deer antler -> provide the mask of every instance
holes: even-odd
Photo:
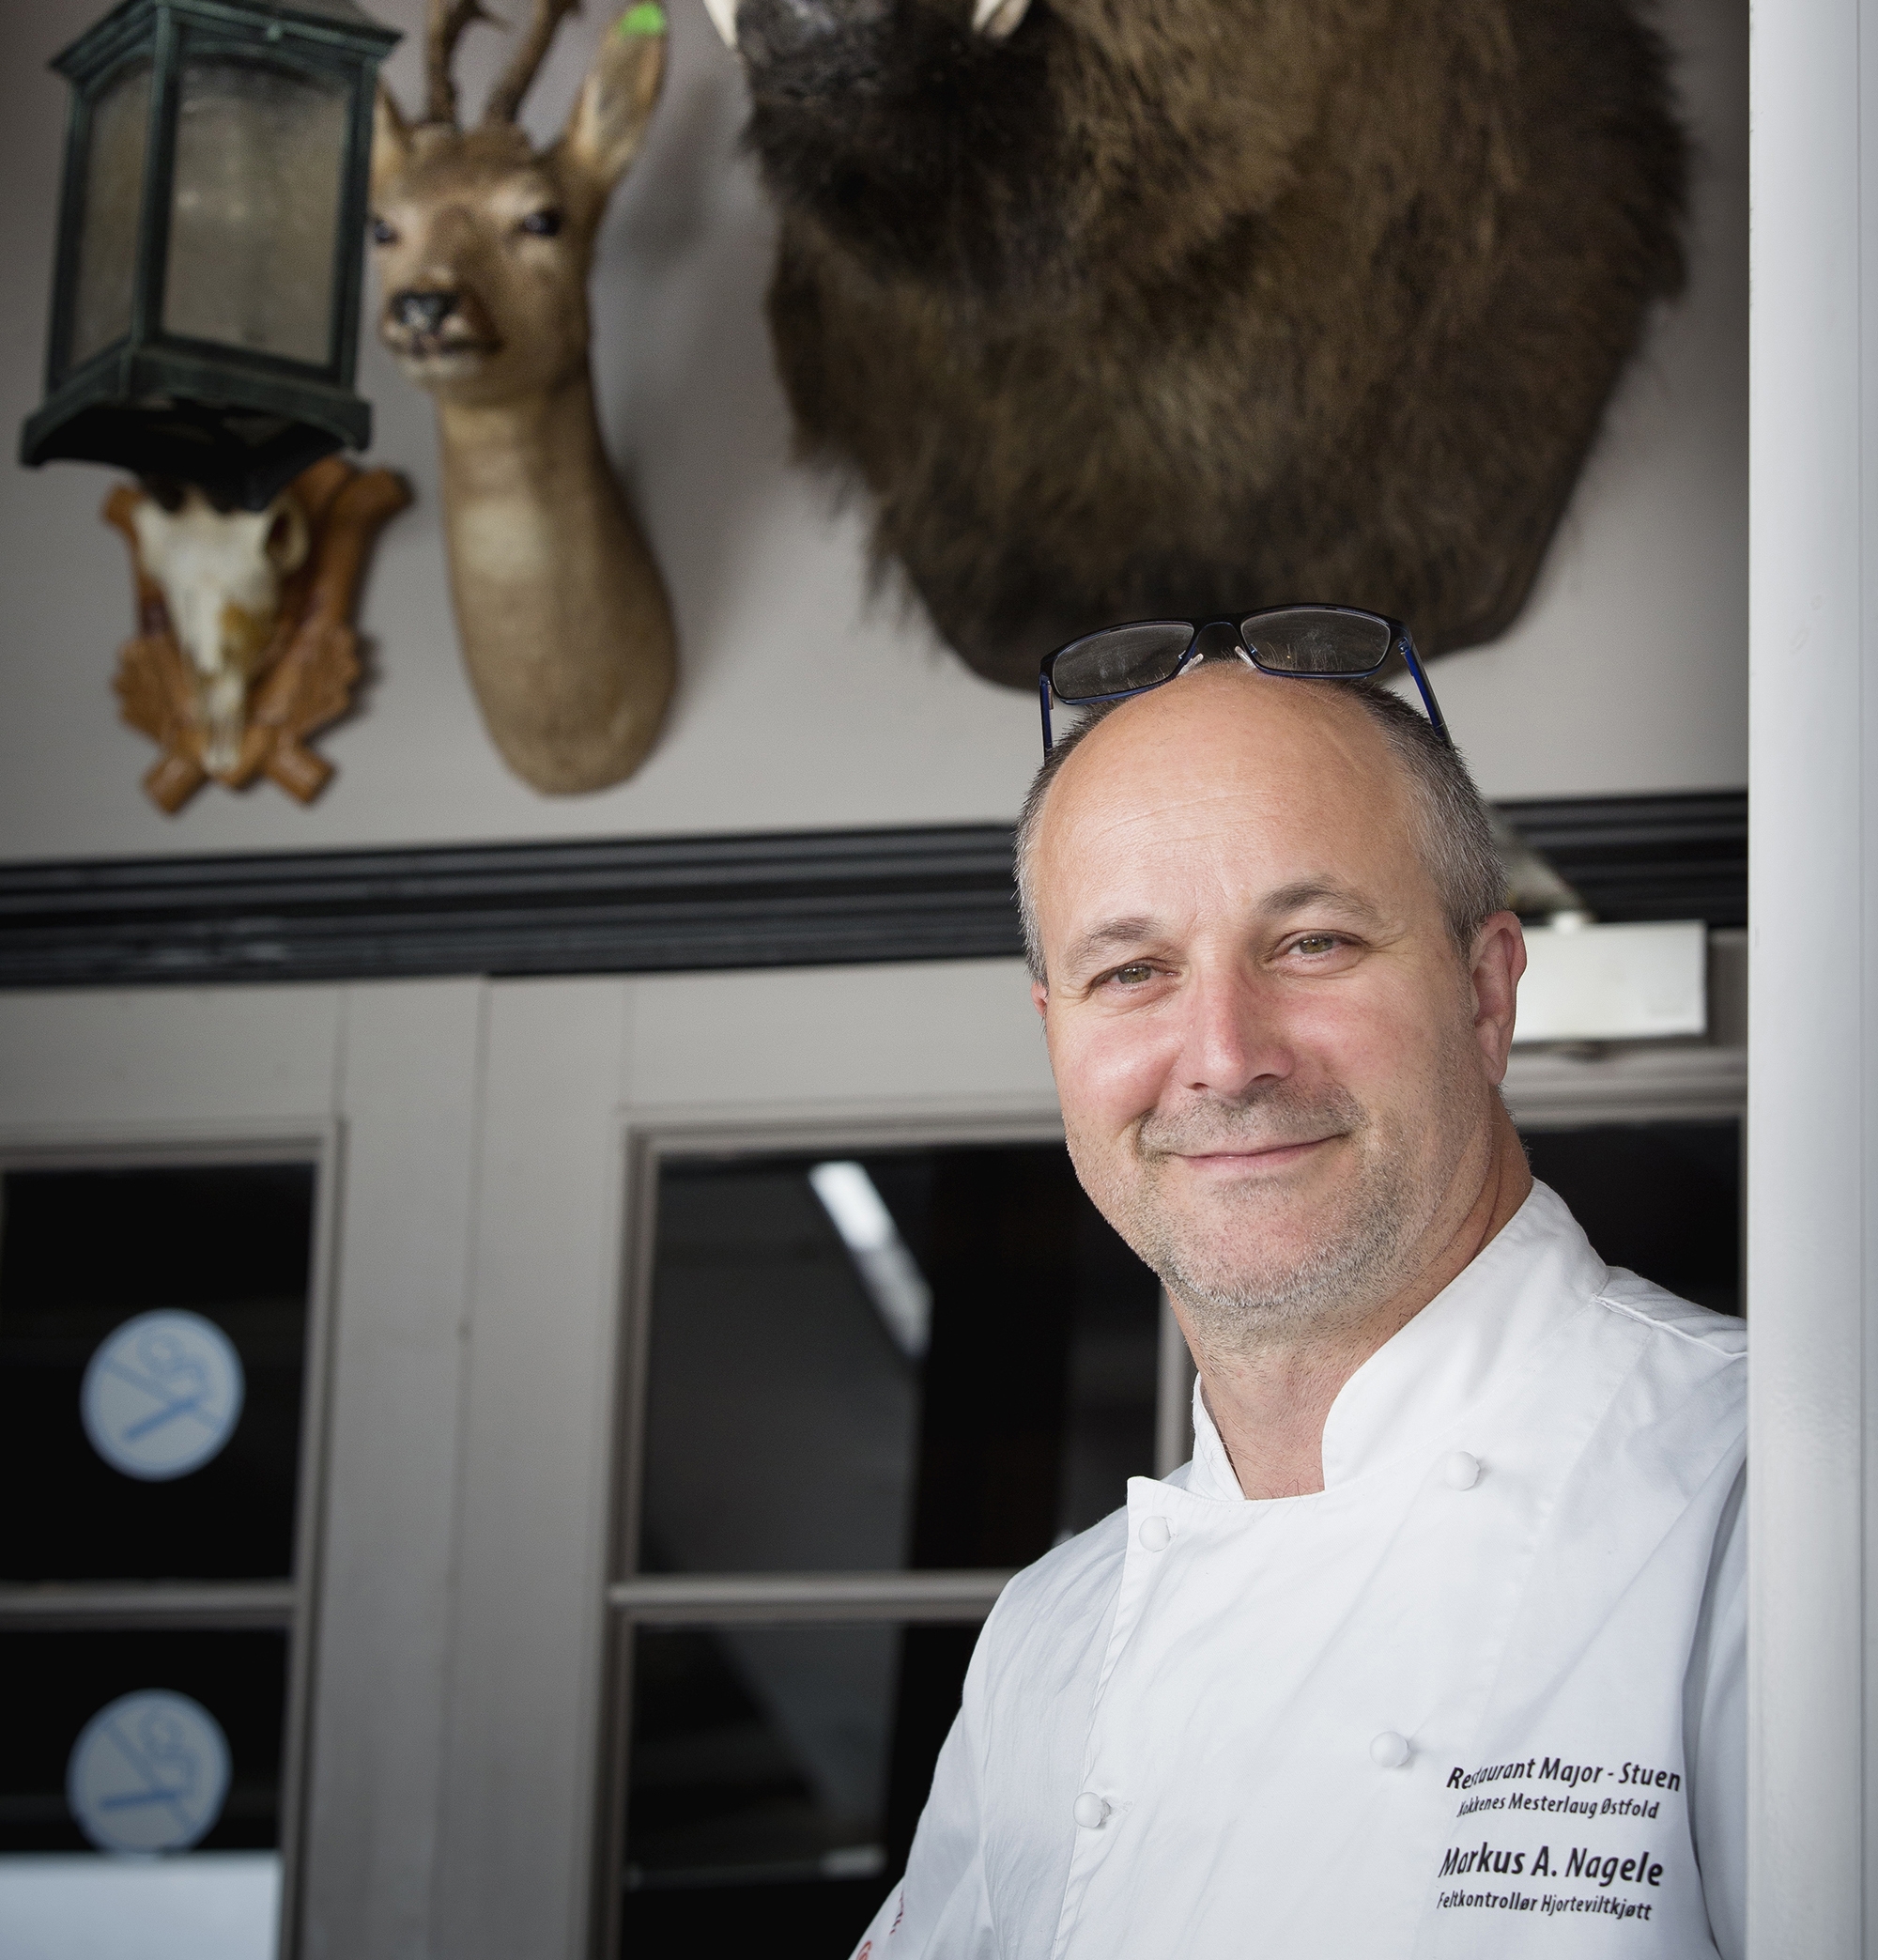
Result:
[[[485,114],[485,122],[513,121],[562,19],[578,10],[579,0],[535,0],[531,20],[507,66],[489,95]]]
[[[500,26],[499,19],[485,10],[479,0],[430,0],[426,28],[427,86],[426,121],[454,125],[456,117],[456,92],[451,70],[456,45],[467,27],[479,21]]]

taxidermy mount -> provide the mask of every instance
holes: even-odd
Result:
[[[163,753],[143,779],[146,793],[166,813],[176,813],[210,778],[235,790],[263,774],[300,803],[311,802],[333,774],[332,765],[306,747],[306,737],[347,712],[361,670],[350,613],[377,532],[411,500],[404,482],[389,470],[360,471],[335,455],[314,464],[260,512],[217,508],[198,487],[166,483],[117,486],[101,513],[131,547],[140,630],[120,651],[115,685],[123,719],[158,743]]]
[[[408,377],[436,397],[451,588],[466,665],[487,731],[511,770],[539,790],[555,794],[597,790],[630,776],[654,744],[676,677],[674,633],[663,579],[603,451],[589,365],[588,275],[597,230],[610,194],[638,152],[664,76],[666,18],[657,5],[634,5],[603,39],[562,135],[537,153],[515,118],[559,25],[579,0],[538,0],[477,127],[459,129],[452,68],[457,42],[471,22],[489,19],[474,0],[430,0],[427,39],[428,95],[424,119],[409,126],[381,86],[373,158],[373,242],[385,296],[378,332]]]
[[[746,66],[752,105],[747,139],[782,219],[768,317],[802,452],[862,481],[874,501],[876,556],[901,564],[943,633],[981,675],[1030,687],[1041,655],[1080,632],[1120,620],[1330,599],[1405,617],[1426,652],[1490,640],[1518,614],[1651,301],[1679,289],[1686,145],[1672,110],[1665,48],[1626,0],[706,0]]]

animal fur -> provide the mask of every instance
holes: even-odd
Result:
[[[1040,656],[1075,634],[1122,618],[1213,613],[1303,598],[1359,604],[1406,618],[1429,653],[1491,640],[1519,612],[1651,301],[1679,289],[1686,146],[1672,108],[1665,47],[1628,0],[1037,0],[1008,41],[972,34],[969,0],[743,0],[737,22],[753,100],[747,136],[782,218],[768,317],[804,455],[859,477],[876,501],[876,553],[902,564],[942,631],[980,674],[1032,686]]]

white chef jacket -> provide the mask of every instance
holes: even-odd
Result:
[[[1013,1579],[980,1637],[905,1872],[856,1950],[858,1960],[1378,1960],[1541,1955],[1740,1960],[1745,1919],[1745,1328],[1601,1262],[1559,1196],[1539,1183],[1512,1221],[1453,1283],[1351,1377],[1328,1414],[1321,1493],[1247,1502],[1197,1391],[1194,1459],[1165,1480],[1130,1479],[1127,1506]]]

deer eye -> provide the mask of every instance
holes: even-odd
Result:
[[[520,220],[520,229],[531,235],[546,238],[555,237],[562,228],[563,220],[561,211],[551,208],[546,208],[530,213]]]
[[[374,216],[371,222],[370,233],[373,243],[383,246],[397,242],[398,235],[395,227],[380,217]]]

